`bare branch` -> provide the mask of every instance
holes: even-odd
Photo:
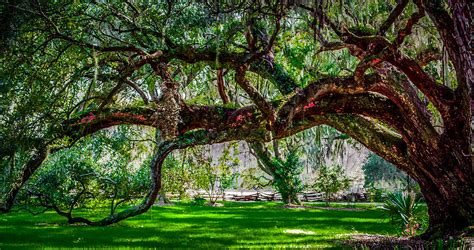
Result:
[[[144,102],[146,104],[150,103],[149,102],[148,98],[144,91],[137,85],[132,81],[126,78],[123,79],[124,83],[125,83],[134,89],[140,96]]]

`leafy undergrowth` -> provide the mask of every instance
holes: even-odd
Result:
[[[387,221],[382,220],[382,212],[371,205],[363,204],[355,206],[366,209],[356,211],[311,209],[284,209],[281,203],[265,202],[251,202],[247,203],[225,202],[223,207],[193,206],[186,204],[179,204],[172,206],[154,207],[148,212],[112,226],[102,227],[93,227],[81,225],[68,225],[63,218],[50,211],[34,217],[27,212],[15,212],[0,216],[0,249],[19,248],[27,249],[36,248],[143,248],[228,248],[236,247],[240,248],[265,247],[277,248],[284,247],[341,248],[338,242],[354,234],[396,235],[396,229]],[[80,215],[93,215],[94,211],[83,210]],[[338,208],[346,204],[336,204]]]

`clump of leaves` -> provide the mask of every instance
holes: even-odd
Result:
[[[348,188],[350,184],[351,180],[347,177],[344,171],[340,165],[329,167],[323,164],[318,170],[317,174],[317,178],[315,182],[314,187],[319,191],[324,193],[325,197],[326,205],[329,206],[329,200],[338,192]]]
[[[273,185],[282,196],[283,201],[288,204],[295,203],[299,205],[300,203],[297,194],[303,190],[304,186],[300,178],[301,172],[302,174],[303,166],[299,160],[296,151],[290,151],[285,160],[274,158],[272,164],[275,168]]]
[[[191,203],[192,206],[204,206],[206,202],[206,199],[202,197],[196,196],[198,197],[194,197],[193,201]]]
[[[419,199],[417,199],[415,193],[408,193],[396,192],[394,193],[389,193],[385,202],[381,208],[391,220],[392,224],[397,225],[402,231],[402,235],[407,236],[414,236],[417,231],[421,229],[419,220],[420,218]]]

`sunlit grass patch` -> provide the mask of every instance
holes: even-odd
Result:
[[[313,209],[284,209],[281,203],[265,202],[240,203],[235,202],[225,202],[223,207],[192,206],[185,203],[177,203],[173,206],[154,207],[148,212],[111,226],[104,227],[76,226],[68,225],[64,219],[53,212],[48,212],[35,217],[25,212],[17,212],[1,215],[0,220],[0,249],[21,248],[98,248],[121,248],[125,249],[144,248],[270,248],[278,247],[305,248],[324,248],[339,247],[335,241],[343,235],[358,233],[392,235],[396,235],[396,229],[382,219],[382,212],[376,209],[356,211],[348,211]],[[80,215],[94,215],[94,210],[81,210]]]

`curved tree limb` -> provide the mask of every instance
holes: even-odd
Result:
[[[236,69],[236,74],[235,78],[240,87],[249,95],[250,99],[254,102],[261,112],[265,115],[268,122],[269,127],[272,127],[275,121],[275,113],[273,108],[269,102],[260,94],[256,88],[251,85],[249,81],[245,78],[246,70],[246,66],[241,66]]]
[[[379,35],[384,35],[386,32],[395,21],[401,14],[409,2],[409,0],[400,0],[392,11],[389,16],[380,27],[378,32],[376,33]]]

